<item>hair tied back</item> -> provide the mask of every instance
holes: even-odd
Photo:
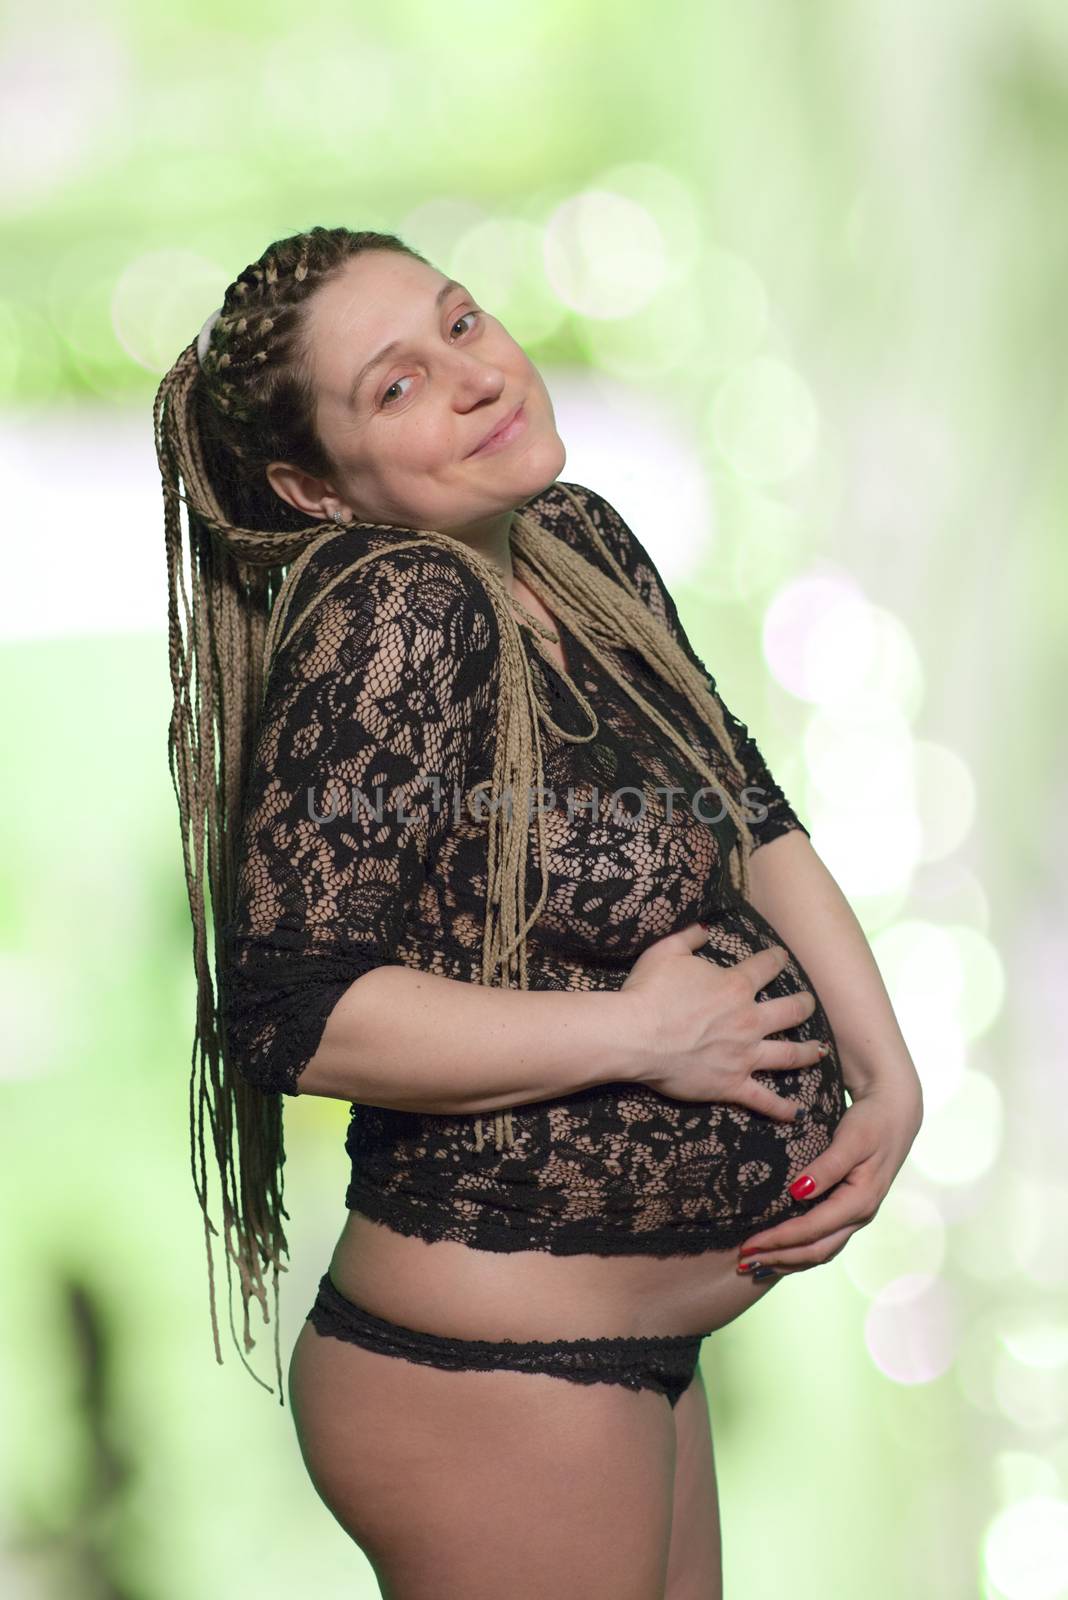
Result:
[[[223,312],[224,307],[220,306],[209,315],[198,334],[196,344],[198,361],[202,366],[210,342],[213,329]]]

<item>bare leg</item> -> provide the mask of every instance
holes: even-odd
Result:
[[[722,1600],[722,1562],[719,1505],[707,1395],[699,1367],[693,1380],[674,1408],[676,1432],[676,1457],[673,1513],[666,1593],[666,1600]]]
[[[453,1372],[422,1366],[319,1334],[306,1322],[295,1344],[289,1371],[289,1400],[305,1465],[323,1502],[371,1561],[385,1600],[543,1600],[546,1595],[582,1595],[585,1600],[663,1600],[670,1545],[676,1450],[675,1416],[663,1396],[610,1384],[578,1385],[550,1375],[509,1372]]]

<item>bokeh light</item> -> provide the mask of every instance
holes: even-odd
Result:
[[[267,242],[315,224],[396,231],[500,319],[544,377],[567,453],[564,479],[594,485],[620,510],[665,575],[691,639],[760,746],[863,927],[924,1090],[924,1122],[875,1218],[829,1263],[801,1273],[702,1348],[721,1480],[727,1594],[853,1595],[1068,1600],[1068,1179],[1064,1176],[1065,864],[1054,817],[1064,788],[1056,690],[1064,676],[1061,285],[1067,9],[1047,0],[1002,7],[835,0],[815,11],[691,5],[676,27],[643,28],[597,7],[435,9],[411,0],[372,15],[328,0],[298,15],[245,7],[77,10],[45,4],[9,14],[0,46],[0,204],[9,244],[0,299],[0,433],[9,539],[0,614],[7,693],[0,998],[5,1015],[5,1273],[5,1592],[221,1594],[377,1593],[374,1575],[310,1489],[290,1432],[230,1352],[220,1373],[209,1349],[201,1224],[189,1183],[187,1080],[194,1000],[189,924],[165,738],[170,711],[161,495],[150,420],[157,381]],[[292,1344],[342,1221],[344,1105],[324,1101],[286,1108],[293,1266],[283,1289],[283,1347]],[[284,1508],[263,1541],[263,1506]]]
[[[525,345],[547,339],[561,326],[566,313],[549,286],[544,267],[541,230],[527,221],[487,218],[467,229],[449,252],[449,272],[471,288],[477,299],[507,326],[514,339]]]
[[[933,1182],[950,1186],[974,1183],[990,1170],[1000,1150],[1004,1118],[1003,1097],[998,1087],[989,1076],[976,1070],[966,1069],[960,1073],[953,1091],[930,1109],[926,1109],[926,1088],[924,1124],[912,1149],[910,1158],[917,1169]],[[923,1066],[918,1062],[921,1079],[927,1081]],[[936,1098],[939,1080],[935,1076]]]
[[[818,417],[812,394],[800,375],[779,359],[761,354],[729,374],[714,397],[709,416],[710,435],[723,457],[740,475],[761,483],[783,481],[796,473],[814,454],[818,433]]]
[[[657,222],[644,205],[607,189],[591,189],[562,203],[546,227],[545,258],[549,282],[561,301],[583,316],[601,318],[627,317],[643,307],[669,275],[667,243]]]
[[[927,1384],[943,1374],[953,1362],[959,1337],[960,1312],[954,1295],[943,1278],[914,1271],[890,1282],[876,1293],[865,1319],[865,1338],[871,1359],[887,1379],[903,1385]]]
[[[1004,1509],[993,1520],[984,1540],[983,1555],[988,1574],[1005,1600],[1061,1600],[1068,1588],[1068,1500],[1050,1495],[1034,1495]]]
[[[942,1216],[933,1198],[902,1183],[891,1190],[882,1203],[876,1221],[855,1235],[841,1258],[843,1272],[860,1292],[871,1299],[892,1282],[915,1274],[933,1278],[943,1269],[947,1246],[947,1230]]]
[[[189,340],[189,329],[200,317],[200,324],[221,303],[228,277],[220,266],[188,252],[170,250],[147,253],[131,261],[118,276],[111,299],[113,328],[117,339],[133,360],[160,376],[173,361],[173,350]]]
[[[763,630],[765,656],[776,677],[798,697],[859,721],[874,711],[894,712],[911,719],[919,712],[923,694],[922,672],[916,647],[899,619],[869,601],[846,573],[815,572],[784,585],[769,604]]]

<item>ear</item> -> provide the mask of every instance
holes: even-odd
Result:
[[[345,509],[326,480],[315,477],[285,462],[271,462],[265,469],[268,481],[275,492],[290,505],[304,514],[324,520],[329,520],[335,507]]]

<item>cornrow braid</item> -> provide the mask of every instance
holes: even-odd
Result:
[[[232,1265],[238,1270],[243,1312],[243,1360],[252,1347],[249,1306],[254,1297],[269,1324],[265,1272],[272,1274],[277,1392],[284,1406],[279,1327],[279,1277],[289,1252],[284,1230],[282,1096],[252,1086],[230,1060],[224,1027],[223,930],[233,911],[242,806],[260,707],[273,661],[336,582],[323,587],[295,619],[288,616],[296,584],[316,550],[354,527],[385,528],[410,536],[367,552],[337,577],[410,543],[448,548],[480,579],[497,618],[501,653],[493,793],[543,793],[542,723],[561,738],[582,742],[598,736],[596,711],[570,677],[565,680],[591,722],[588,734],[560,729],[538,697],[511,598],[497,569],[462,541],[439,531],[363,522],[340,529],[294,513],[264,481],[265,462],[287,458],[316,476],[329,477],[332,467],[317,437],[302,310],[311,294],[352,256],[366,249],[394,249],[424,259],[391,235],[317,229],[273,245],[229,287],[201,364],[193,340],[162,380],[153,406],[154,434],[162,481],[168,586],[168,635],[173,704],[167,749],[180,817],[197,989],[190,1096],[193,1178],[204,1221],[211,1320],[217,1361],[223,1362],[217,1320],[205,1142],[206,1120],[221,1184],[223,1238],[233,1339]],[[704,759],[619,672],[607,651],[635,648],[708,724],[736,774],[746,776],[708,681],[670,629],[652,613],[577,496],[562,484],[608,570],[603,571],[521,508],[513,514],[513,571],[545,599],[604,670],[719,793],[738,834],[728,862],[733,885],[747,896],[752,836],[739,803]],[[528,987],[526,936],[548,899],[547,855],[541,807],[535,808],[542,890],[532,910],[526,907],[529,819],[499,805],[491,808],[481,983],[503,987]],[[497,1148],[514,1142],[508,1109],[492,1117]],[[186,506],[189,550],[183,549],[182,503]],[[483,1117],[475,1118],[476,1144],[484,1143]],[[214,946],[214,981],[208,953],[209,922]]]

